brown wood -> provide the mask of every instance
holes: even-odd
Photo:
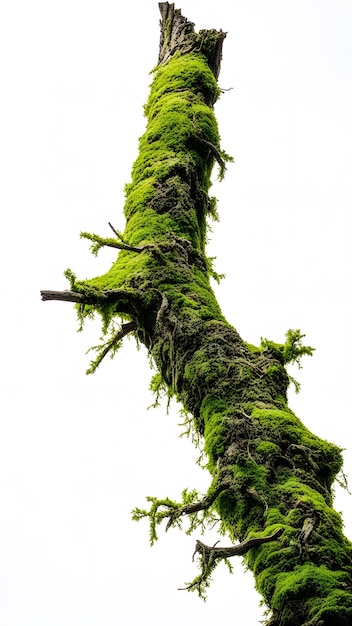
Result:
[[[160,28],[160,44],[158,64],[166,63],[175,53],[184,54],[197,50],[203,52],[207,57],[209,65],[213,72],[216,78],[218,78],[221,60],[223,42],[226,36],[226,32],[222,31],[210,30],[202,30],[197,34],[194,30],[194,23],[190,21],[182,15],[180,9],[175,9],[174,3],[163,2],[158,4],[161,13]]]

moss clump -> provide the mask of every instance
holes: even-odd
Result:
[[[191,98],[196,97],[200,98],[209,105],[214,103],[218,98],[220,91],[213,73],[210,68],[204,55],[200,53],[190,53],[182,56],[176,55],[166,64],[157,67],[154,71],[155,75],[148,100],[145,109],[145,115],[152,119],[156,113],[160,111],[161,105],[161,98],[166,94],[170,94],[176,97],[178,93],[188,92]]]
[[[280,449],[279,446],[271,441],[259,441],[256,450],[258,454],[263,456],[263,458],[268,458],[273,455],[280,453]]]
[[[307,621],[312,617],[319,623],[318,619],[327,614],[327,608],[329,604],[335,615],[339,614],[337,605],[333,606],[338,595],[342,601],[343,595],[351,608],[351,597],[343,593],[343,587],[351,583],[345,573],[331,570],[324,566],[315,566],[307,563],[296,567],[294,571],[289,573],[283,572],[278,574],[274,593],[272,599],[272,607],[286,624],[290,619],[292,626],[297,626]],[[309,597],[308,605],[301,600]],[[325,602],[325,607],[320,606]]]
[[[210,471],[214,470],[218,458],[223,455],[226,442],[227,428],[226,421],[222,413],[213,413],[206,423],[204,436],[205,438],[205,452],[209,460],[208,465]]]

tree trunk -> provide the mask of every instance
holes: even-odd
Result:
[[[184,404],[190,434],[203,444],[212,481],[205,497],[185,491],[181,502],[151,498],[150,511],[135,509],[134,518],[149,517],[152,542],[156,537],[156,526],[165,519],[168,527],[179,524],[180,518],[188,515],[193,529],[219,516],[222,528],[237,545],[229,547],[210,547],[197,540],[196,551],[200,558],[200,574],[186,587],[204,594],[218,561],[240,554],[255,576],[256,586],[272,613],[270,626],[352,625],[352,546],[343,534],[340,516],[332,507],[331,485],[341,468],[341,449],[313,435],[287,407],[287,389],[290,379],[284,366],[313,351],[302,344],[300,331],[289,331],[283,345],[264,340],[258,348],[244,342],[234,328],[224,319],[208,280],[214,273],[205,252],[206,220],[216,216],[216,201],[208,195],[211,171],[216,161],[223,175],[228,156],[221,150],[213,106],[220,93],[217,82],[225,32],[212,30],[195,32],[192,24],[171,3],[161,2],[161,34],[159,60],[146,107],[147,126],[132,173],[132,181],[126,188],[126,226],[123,236],[116,230],[112,239],[81,233],[91,241],[94,254],[104,245],[120,248],[116,262],[105,275],[81,282],[69,270],[70,292],[42,292],[43,299],[75,301],[81,323],[96,311],[102,315],[103,331],[107,337],[89,371],[93,371],[108,352],[117,350],[125,334],[132,333],[146,346],[159,372],[153,381],[156,392],[163,388]],[[129,320],[116,332],[113,320]]]

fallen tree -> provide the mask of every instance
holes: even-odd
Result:
[[[287,406],[287,388],[291,381],[285,366],[313,353],[311,347],[303,345],[301,331],[289,330],[283,344],[264,339],[258,348],[245,342],[223,316],[210,285],[210,276],[218,278],[205,251],[207,219],[217,217],[216,200],[209,196],[211,171],[216,163],[223,178],[229,156],[222,150],[213,107],[220,93],[217,81],[225,32],[212,30],[195,32],[194,27],[171,3],[161,3],[161,33],[159,59],[145,111],[148,122],[132,172],[132,182],[126,186],[126,226],[123,234],[110,225],[114,236],[107,238],[85,232],[80,235],[90,241],[94,255],[104,246],[119,249],[117,260],[106,274],[87,281],[78,280],[71,270],[65,271],[71,287],[66,291],[42,291],[42,299],[74,302],[81,324],[98,312],[102,319],[103,340],[88,371],[93,372],[107,354],[114,355],[126,335],[132,335],[146,347],[157,370],[152,383],[156,394],[163,390],[183,404],[188,432],[204,450],[212,479],[207,493],[202,497],[194,491],[185,490],[180,501],[149,497],[150,508],[134,510],[134,519],[148,518],[152,543],[157,537],[157,527],[166,520],[166,528],[180,525],[183,518],[189,518],[191,530],[203,528],[217,519],[234,546],[208,546],[197,539],[195,553],[199,556],[200,572],[186,587],[204,596],[217,563],[242,555],[255,576],[256,586],[272,613],[271,626],[351,625],[352,619],[352,548],[343,534],[341,516],[333,509],[331,487],[342,466],[341,450],[311,433]]]

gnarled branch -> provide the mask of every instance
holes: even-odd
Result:
[[[210,150],[218,164],[220,168],[220,178],[222,178],[225,172],[226,168],[226,163],[221,154],[219,150],[214,144],[207,140],[206,140],[199,136],[195,138],[202,144],[207,146]]]
[[[198,33],[194,32],[194,24],[182,15],[180,9],[175,9],[174,3],[162,2],[159,5],[161,15],[160,26],[161,31],[158,64],[166,63],[175,53],[182,54],[186,54],[194,50],[200,51],[206,55],[209,66],[217,79],[219,75],[223,43],[227,33],[222,31],[210,30],[203,30]]]
[[[247,493],[253,497],[255,499],[261,502],[263,506],[264,510],[263,511],[263,516],[265,519],[268,509],[268,504],[265,498],[253,488],[247,488]]]
[[[166,531],[171,527],[176,519],[182,516],[187,515],[191,515],[199,512],[208,510],[213,503],[214,503],[216,499],[221,493],[229,488],[229,486],[226,482],[224,483],[220,483],[218,487],[208,494],[201,500],[180,506],[176,509],[171,509],[169,513],[169,520],[166,526]]]
[[[233,546],[227,547],[217,547],[215,546],[211,547],[206,545],[199,540],[196,543],[196,548],[193,557],[197,552],[201,553],[203,559],[209,560],[210,558],[219,559],[229,558],[233,556],[242,556],[254,547],[276,540],[284,532],[284,528],[279,528],[272,534],[267,536],[251,538]]]
[[[90,367],[87,369],[86,373],[89,374],[94,373],[102,361],[107,355],[110,352],[112,358],[120,346],[123,338],[128,334],[137,329],[139,325],[134,321],[132,321],[122,325],[118,332],[115,333],[108,341],[101,345],[92,347],[87,351],[89,352],[93,350],[97,351],[97,356],[95,360],[91,361]]]
[[[87,293],[83,293],[67,290],[62,291],[46,290],[40,290],[42,301],[60,301],[91,305],[118,303],[119,307],[118,307],[121,312],[127,312],[126,307],[123,303],[128,303],[132,304],[136,299],[136,294],[121,290],[107,290],[100,292],[97,290],[95,294],[93,290]],[[123,308],[119,308],[121,304]],[[131,306],[127,308],[130,310]]]
[[[161,297],[161,303],[157,313],[156,320],[156,324],[160,324],[161,320],[169,306],[169,302],[165,294],[159,290],[157,290]]]
[[[274,541],[280,537],[284,533],[284,528],[279,528],[273,534],[262,537],[257,537],[251,538],[233,546],[227,547],[208,546],[199,540],[196,541],[196,546],[192,557],[192,561],[198,552],[200,556],[201,573],[190,583],[186,587],[179,589],[190,591],[196,589],[201,597],[205,599],[205,591],[210,583],[210,578],[219,561],[224,561],[232,572],[231,566],[227,560],[234,556],[242,556],[252,549],[266,543]]]
[[[164,519],[168,519],[165,530],[167,531],[171,526],[180,526],[180,518],[186,516],[190,516],[190,527],[187,533],[191,532],[200,526],[204,529],[205,521],[213,523],[216,519],[213,513],[209,510],[216,499],[221,493],[229,488],[229,482],[225,480],[215,488],[211,488],[206,496],[200,500],[196,499],[198,495],[196,491],[183,490],[182,495],[183,503],[178,503],[173,501],[168,498],[160,499],[148,496],[147,500],[152,503],[149,511],[137,508],[133,510],[132,515],[133,519],[137,521],[145,517],[149,518],[150,528],[150,541],[152,545],[157,539],[156,526],[160,524]],[[197,514],[202,511],[204,511],[203,517],[199,518]]]
[[[302,550],[305,545],[315,526],[316,521],[313,517],[308,517],[304,520],[302,528],[299,534],[297,541],[299,547],[300,555],[302,552]]]
[[[98,235],[85,232],[81,232],[80,235],[81,238],[87,239],[93,243],[91,250],[94,255],[97,255],[98,251],[103,247],[109,247],[117,249],[140,253],[149,246],[132,246],[124,242],[116,240],[112,238],[103,238]]]
[[[44,290],[40,290],[42,301],[61,301],[74,303],[85,304],[90,304],[90,303],[85,295],[80,293],[67,290],[62,291]]]

